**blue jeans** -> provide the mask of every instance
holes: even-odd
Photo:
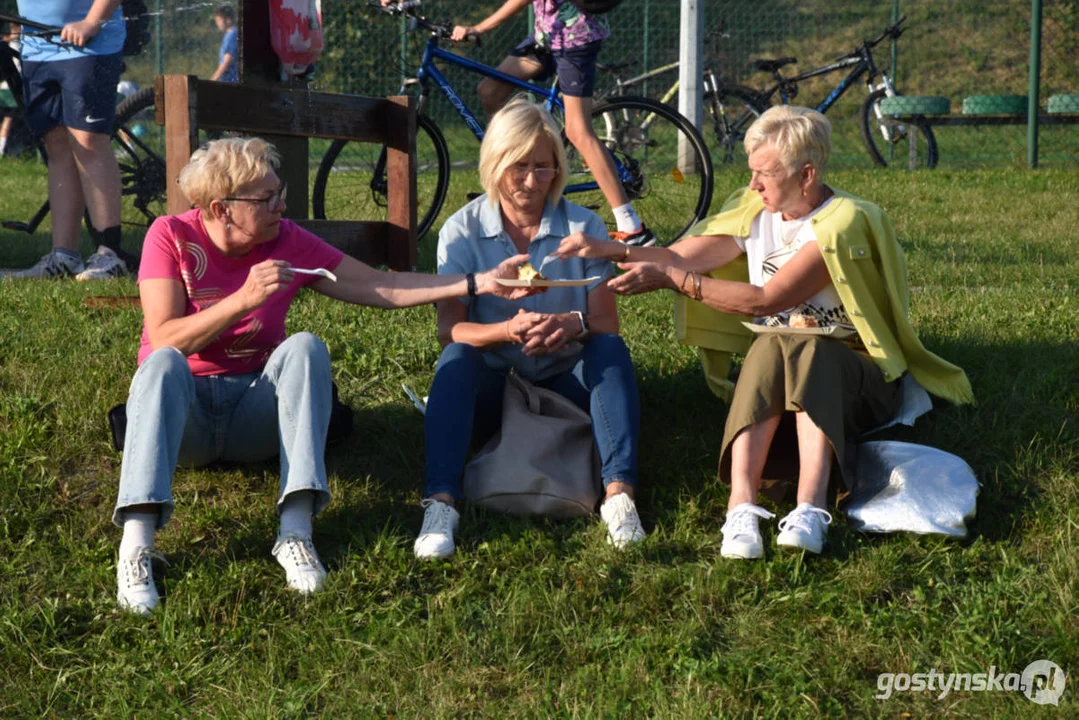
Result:
[[[262,372],[194,378],[185,357],[173,347],[157,349],[141,364],[132,381],[126,408],[128,421],[117,503],[112,522],[122,526],[124,509],[132,505],[159,504],[158,528],[168,521],[173,511],[172,480],[176,465],[199,467],[216,461],[245,462],[265,460],[280,454],[280,487],[278,507],[287,494],[306,489],[314,492],[316,514],[330,502],[324,457],[332,400],[332,382],[329,353],[325,345],[310,332],[293,335],[274,350]]]
[[[460,501],[462,476],[472,440],[485,443],[500,427],[505,374],[487,366],[481,351],[470,345],[455,342],[445,348],[440,358],[428,400],[425,418],[426,472],[424,496],[446,493]],[[534,383],[559,393],[590,414],[595,442],[600,454],[604,487],[615,481],[636,486],[640,419],[639,395],[628,349],[620,336],[613,334],[596,334],[585,342],[578,362],[571,370]]]

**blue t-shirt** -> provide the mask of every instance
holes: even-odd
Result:
[[[23,61],[44,62],[66,60],[91,55],[113,55],[121,52],[126,38],[126,31],[121,8],[118,7],[112,16],[102,26],[99,32],[86,47],[78,48],[67,45],[59,45],[23,32],[22,57]],[[57,27],[83,20],[92,7],[94,0],[18,0],[18,11],[21,16],[31,21]],[[60,41],[57,35],[53,40]]]
[[[238,83],[238,29],[234,27],[228,29],[224,34],[219,54],[219,64],[224,61],[226,54],[230,55],[232,59],[228,67],[218,81]]]
[[[448,219],[440,231],[437,255],[438,274],[478,273],[488,270],[519,252],[504,229],[499,207],[491,205],[487,196],[483,195],[470,202]],[[595,277],[595,281],[586,286],[554,287],[544,293],[513,301],[487,295],[461,299],[468,307],[468,321],[487,324],[501,322],[515,316],[520,308],[533,312],[557,314],[588,310],[588,293],[604,283],[614,275],[614,266],[606,259],[569,258],[550,262],[543,270],[544,277],[554,280],[577,280]],[[593,212],[563,198],[555,205],[547,202],[539,228],[528,249],[534,267],[538,270],[544,258],[567,236],[579,231],[593,237],[606,238],[607,230],[603,220]],[[505,344],[484,352],[484,359],[491,368],[504,371],[512,367],[523,377],[531,381],[546,379],[571,369],[579,357],[582,345],[571,341],[561,351],[529,358],[523,354],[519,344]]]

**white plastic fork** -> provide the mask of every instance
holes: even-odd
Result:
[[[291,270],[296,273],[315,275],[327,278],[336,283],[337,279],[335,274],[323,268],[308,269],[292,267]]]

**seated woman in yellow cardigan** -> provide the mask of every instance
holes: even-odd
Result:
[[[748,130],[745,141],[751,175],[750,186],[730,196],[720,213],[698,225],[687,238],[668,248],[639,248],[576,234],[565,238],[556,253],[563,257],[602,257],[620,261],[624,273],[608,282],[613,292],[629,295],[669,288],[679,294],[675,315],[680,342],[699,346],[710,386],[731,401],[720,456],[720,477],[732,486],[720,554],[726,558],[761,558],[764,544],[757,523],[775,516],[755,503],[762,488],[778,502],[790,481],[797,479],[797,507],[778,523],[777,545],[820,553],[832,518],[825,508],[829,499],[851,488],[857,436],[892,421],[903,408],[904,398],[929,392],[958,404],[974,401],[965,373],[923,348],[909,322],[905,261],[890,219],[875,205],[825,185],[821,178],[830,153],[831,127],[824,115],[805,107],[779,106],[768,109]],[[732,394],[725,376],[731,353],[742,353],[753,336],[741,321],[751,321],[757,331]]]

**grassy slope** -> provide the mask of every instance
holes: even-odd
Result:
[[[328,341],[344,399],[358,409],[355,436],[328,454],[335,503],[317,525],[316,540],[332,574],[326,593],[306,602],[286,592],[269,552],[274,530],[275,465],[177,473],[175,520],[158,537],[173,566],[157,570],[166,604],[149,622],[123,616],[114,609],[113,560],[119,533],[109,522],[120,459],[108,446],[104,410],[123,399],[134,363],[140,319],[137,310],[88,310],[81,301],[88,294],[135,293],[134,284],[0,283],[0,664],[0,716],[191,715],[225,717],[460,716],[864,716],[1049,717],[1057,715],[1013,693],[897,694],[887,701],[874,700],[879,672],[1021,671],[1029,661],[1049,657],[1070,672],[1078,668],[1076,516],[1079,511],[1079,404],[1075,290],[1078,279],[1074,172],[881,173],[852,171],[833,175],[835,185],[880,202],[893,216],[909,258],[915,324],[928,345],[969,371],[980,403],[976,408],[940,407],[913,430],[895,434],[956,452],[973,465],[984,485],[971,538],[964,541],[909,536],[875,537],[852,533],[838,517],[823,558],[768,555],[763,562],[736,565],[717,556],[726,492],[713,479],[725,408],[706,392],[692,352],[674,344],[665,294],[621,301],[626,335],[637,363],[645,417],[640,507],[651,537],[641,548],[619,555],[606,547],[598,522],[521,521],[465,510],[456,559],[424,566],[411,559],[422,470],[422,422],[399,389],[402,381],[421,391],[429,385],[438,351],[429,307],[388,314],[301,296],[290,317],[291,328],[313,330]],[[42,179],[33,165],[8,173],[5,165],[2,214],[29,206]],[[34,259],[48,242],[0,232],[0,266]],[[733,172],[719,177],[718,199],[744,179]],[[1074,686],[1064,696],[1074,715]]]

